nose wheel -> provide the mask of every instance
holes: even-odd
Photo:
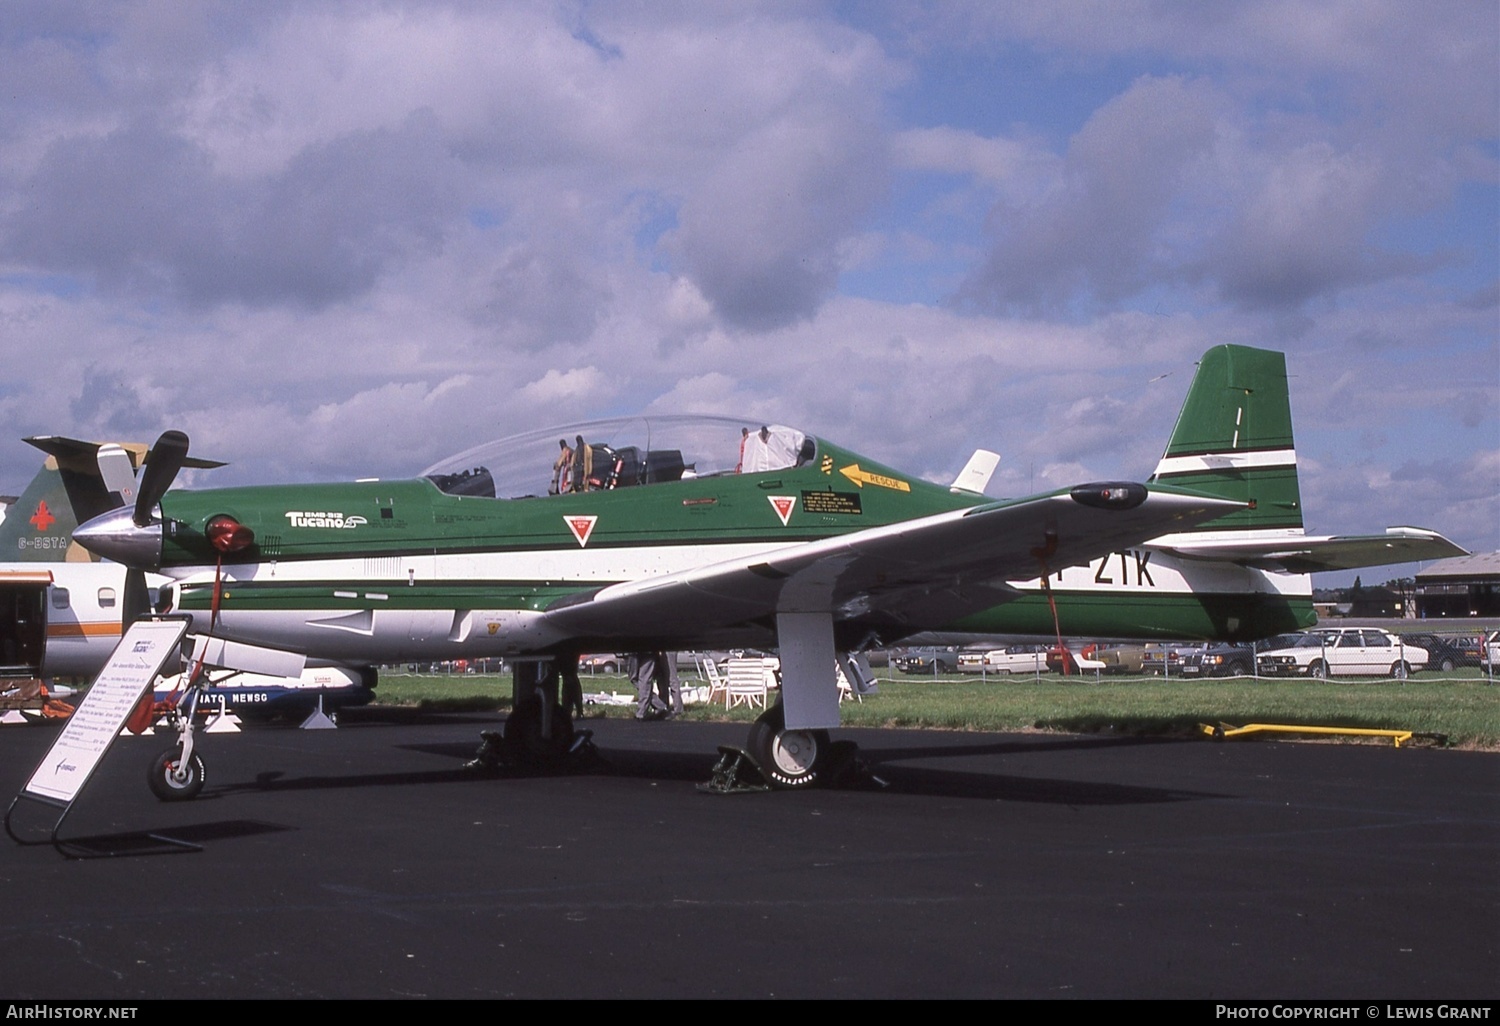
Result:
[[[185,761],[181,756],[181,746],[175,746],[156,755],[148,768],[147,781],[151,791],[159,800],[169,802],[191,800],[201,792],[205,782],[205,772],[203,760],[195,751]]]

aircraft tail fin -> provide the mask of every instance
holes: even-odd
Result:
[[[42,468],[8,511],[0,527],[0,558],[8,562],[81,562],[96,559],[81,547],[72,543],[72,533],[79,523],[63,472],[57,458],[49,455]]]
[[[7,561],[76,562],[98,560],[72,541],[73,530],[80,524],[135,500],[136,471],[151,458],[147,446],[139,443],[103,443],[56,436],[34,436],[23,439],[48,455],[43,467],[0,524],[0,558]],[[198,468],[223,467],[223,462],[194,457],[183,460],[183,466]]]
[[[1204,353],[1165,452],[1151,480],[1245,503],[1247,507],[1200,526],[1199,531],[1260,531],[1301,532],[1303,523],[1284,353],[1223,344]]]
[[[963,469],[950,487],[950,491],[983,494],[1000,460],[999,454],[986,450],[980,449],[975,451]]]

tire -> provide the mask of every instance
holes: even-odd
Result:
[[[1322,680],[1326,680],[1328,676],[1327,664],[1320,660],[1316,660],[1310,665],[1309,672],[1310,677]]]
[[[618,664],[611,662],[603,664],[602,672],[607,675],[616,675],[619,671]]]
[[[1232,677],[1249,676],[1249,671],[1245,664],[1239,662],[1235,662],[1230,664],[1226,671],[1226,676]]]
[[[163,802],[185,801],[193,799],[201,792],[206,779],[204,763],[195,751],[187,762],[185,779],[180,780],[173,774],[179,763],[180,746],[174,746],[155,757],[148,768],[147,781],[152,793]]]
[[[806,788],[816,783],[823,770],[831,744],[827,730],[786,730],[783,708],[779,702],[756,719],[747,741],[747,749],[760,767],[763,775],[773,787],[788,790]]]
[[[1392,665],[1390,672],[1390,677],[1401,680],[1407,680],[1410,676],[1410,669],[1409,664],[1404,661],[1398,661]]]
[[[1456,667],[1454,660],[1450,658],[1444,658],[1439,667],[1442,672],[1447,673],[1452,672]]]

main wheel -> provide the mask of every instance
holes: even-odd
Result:
[[[195,751],[185,765],[180,760],[181,747],[177,746],[163,751],[153,760],[148,768],[147,780],[152,793],[161,801],[180,801],[191,800],[199,794],[205,784],[205,769],[201,758]]]
[[[831,744],[827,730],[786,730],[783,706],[779,702],[756,719],[750,731],[747,748],[773,786],[783,789],[795,789],[809,786],[816,782],[823,768]]]
[[[1392,665],[1390,672],[1390,676],[1396,679],[1405,680],[1409,678],[1410,674],[1410,668],[1408,663],[1404,661],[1398,661]]]
[[[552,717],[552,737],[544,737],[542,727],[542,708],[539,702],[528,702],[510,713],[506,720],[503,737],[504,743],[514,757],[521,761],[551,760],[568,754],[574,738],[574,728],[567,710],[560,708],[554,711]]]

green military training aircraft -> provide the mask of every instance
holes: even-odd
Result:
[[[194,658],[253,671],[296,675],[307,657],[353,664],[502,656],[537,662],[587,652],[735,648],[778,649],[782,667],[781,700],[758,721],[747,747],[775,784],[790,787],[815,781],[839,715],[837,665],[868,679],[859,652],[928,631],[1139,638],[1253,639],[1314,624],[1308,572],[1437,558],[1464,551],[1433,532],[1402,527],[1374,536],[1315,537],[1304,534],[1283,353],[1225,345],[1204,354],[1161,463],[1147,483],[1099,482],[1001,501],[982,494],[998,456],[978,452],[951,487],[922,481],[793,427],[721,418],[642,416],[532,433],[468,451],[412,480],[167,491],[188,439],[168,431],[154,449],[135,504],[90,521],[74,537],[97,554],[173,578],[158,607],[193,616]],[[568,744],[573,731],[554,691],[519,686],[507,736],[524,733],[542,746]],[[126,588],[127,616],[145,611],[144,584]]]

